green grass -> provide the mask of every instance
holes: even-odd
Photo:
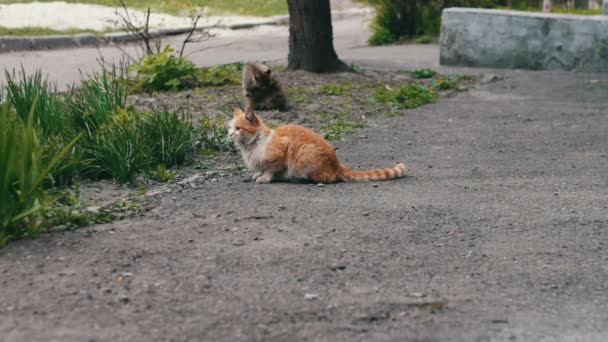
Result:
[[[396,109],[402,109],[415,108],[430,103],[435,103],[438,97],[435,89],[412,83],[408,83],[394,89],[390,89],[385,86],[381,86],[375,89],[375,94],[371,99],[371,101],[377,103],[388,104],[392,106]]]
[[[25,122],[6,105],[0,110],[0,203],[0,246],[12,239],[36,235],[47,225],[45,221],[44,210],[56,202],[61,196],[48,196],[44,191],[44,183],[51,171],[77,141],[79,137],[76,137],[54,155],[49,157],[39,135],[35,122],[34,107],[33,107]]]
[[[338,83],[327,83],[322,85],[319,89],[323,94],[333,96],[340,96],[344,95],[352,90],[354,86],[352,83],[346,82],[342,82]]]
[[[431,88],[439,90],[455,90],[459,88],[459,84],[458,81],[452,78],[448,77],[444,77],[437,80],[434,80],[431,84]]]
[[[360,128],[363,128],[367,126],[364,122],[355,122],[338,119],[339,120],[332,120],[328,122],[321,126],[321,129],[324,134],[324,138],[330,140],[337,140],[341,139],[346,135],[350,134]]]
[[[152,10],[165,12],[173,14],[181,14],[186,13],[193,9],[203,6],[209,7],[212,14],[232,14],[256,16],[269,16],[287,14],[287,2],[284,0],[185,0],[171,0],[167,1],[149,0],[128,0],[129,7],[144,9],[150,7]],[[69,3],[81,3],[96,4],[110,6],[117,6],[117,0],[63,0]],[[34,0],[0,0],[0,4],[7,4],[21,2],[34,2]],[[57,0],[36,0],[43,2],[49,2]]]
[[[70,35],[84,33],[100,33],[93,30],[83,29],[79,29],[75,28],[66,30],[57,30],[49,28],[43,27],[32,27],[10,28],[0,26],[0,36],[37,36],[60,35]],[[111,32],[109,31],[103,31],[106,32]]]
[[[413,78],[419,79],[430,78],[434,77],[437,73],[436,71],[426,68],[428,69],[420,69],[412,71],[410,74]]]

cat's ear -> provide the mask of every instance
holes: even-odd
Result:
[[[250,107],[248,107],[245,113],[245,116],[248,121],[253,124],[254,123],[257,121],[257,117],[252,108]]]
[[[238,107],[237,106],[234,110],[233,115],[233,117],[235,117],[242,113],[242,109]]]

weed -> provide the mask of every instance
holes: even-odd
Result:
[[[57,30],[50,28],[46,27],[32,26],[16,28],[11,28],[0,26],[0,36],[36,36],[59,35],[71,35],[85,33],[97,33],[96,31],[87,29],[78,29],[76,28],[64,30]],[[104,32],[110,32],[114,30],[104,30]]]
[[[364,72],[363,68],[356,64],[350,64],[350,69],[354,72],[360,74]]]
[[[152,148],[147,143],[146,136],[141,124],[141,119],[137,113],[125,111],[113,119],[111,123],[105,125],[99,129],[96,136],[91,139],[90,145],[86,147],[85,155],[89,162],[87,170],[87,174],[95,178],[113,178],[122,183],[134,183],[138,174],[143,171],[148,169],[151,163],[150,156]]]
[[[89,75],[81,74],[81,88],[71,88],[70,95],[65,99],[70,109],[74,114],[77,125],[82,129],[86,130],[91,138],[97,129],[97,128],[107,123],[120,111],[126,108],[127,104],[128,90],[128,82],[126,67],[120,66],[109,69],[105,69],[100,73]]]
[[[33,74],[28,76],[23,67],[22,67],[19,73],[5,71],[7,97],[12,107],[24,122],[28,120],[28,116],[32,110],[34,124],[48,134],[64,133],[73,128],[64,105],[59,96],[57,96],[56,86],[44,79],[41,71],[37,71]]]
[[[395,109],[414,108],[421,106],[428,103],[434,103],[437,99],[437,94],[435,89],[415,84],[409,84],[409,83],[395,89],[391,89],[387,87],[378,87],[374,96],[371,98],[372,102],[388,104],[392,104]]]
[[[447,78],[443,78],[433,81],[431,84],[431,88],[439,90],[454,90],[459,88],[459,85],[457,81],[449,77],[445,77]]]
[[[154,179],[161,182],[168,182],[175,179],[176,177],[176,172],[168,170],[164,164],[158,164],[156,170],[151,173],[150,176]]]
[[[305,104],[309,104],[314,102],[312,97],[310,95],[311,91],[307,88],[303,87],[291,87],[287,89],[287,90],[290,101],[294,102],[295,103]]]
[[[342,139],[345,135],[353,133],[356,129],[368,126],[363,122],[353,122],[342,120],[332,120],[327,123],[321,126],[321,129],[324,133],[324,138],[330,140],[337,140]]]
[[[220,151],[234,150],[234,146],[232,140],[228,137],[226,129],[224,128],[222,120],[219,118],[214,118],[203,115],[201,119],[201,124],[199,134],[199,141],[203,155],[212,155]]]
[[[428,69],[420,69],[412,71],[410,74],[413,78],[418,79],[430,78],[434,77],[437,73],[436,71],[426,68]]]
[[[194,87],[198,85],[197,72],[197,68],[189,59],[173,55],[174,50],[170,46],[166,46],[164,50],[156,54],[148,55],[144,56],[141,60],[131,66],[131,69],[136,72],[135,85],[135,90],[149,92],[154,91],[177,90]]]
[[[396,42],[400,38],[395,36],[391,33],[389,29],[373,24],[372,27],[373,33],[368,40],[369,44],[374,46],[390,44]]]
[[[150,149],[150,157],[153,163],[165,165],[169,167],[183,163],[188,155],[192,151],[194,140],[193,129],[190,117],[183,113],[173,112],[166,109],[154,110],[141,117],[142,132],[144,132],[146,143]]]
[[[345,94],[346,93],[351,91],[353,87],[353,85],[345,82],[340,82],[342,83],[327,83],[322,85],[319,89],[321,92],[327,95],[336,96],[340,96]]]
[[[435,35],[427,34],[425,34],[418,37],[416,37],[415,42],[418,44],[430,44],[435,43],[438,41],[438,37]]]
[[[73,140],[51,158],[46,158],[44,147],[40,141],[38,131],[34,125],[35,102],[25,122],[15,113],[9,111],[6,104],[0,111],[0,204],[0,246],[15,238],[34,235],[38,233],[42,225],[40,214],[42,210],[49,207],[59,199],[55,196],[45,196],[43,189],[45,179],[49,176],[50,172],[76,142],[77,138]]]

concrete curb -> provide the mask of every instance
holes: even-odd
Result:
[[[4,53],[17,51],[58,49],[106,45],[116,43],[124,43],[139,40],[127,32],[114,32],[105,34],[85,34],[65,35],[43,36],[27,36],[23,37],[7,36],[0,36],[0,53]],[[287,25],[289,22],[289,15],[282,15],[267,18],[269,20],[256,21],[226,25],[211,25],[201,26],[201,29],[207,29],[212,28],[232,30],[247,29],[265,25]],[[333,11],[332,16],[333,20],[341,20],[357,16],[362,16],[373,13],[373,9],[367,8],[360,8],[341,11]],[[159,37],[183,34],[189,32],[190,28],[185,27],[181,28],[154,30],[150,32],[153,37]]]

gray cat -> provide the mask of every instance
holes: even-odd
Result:
[[[285,92],[278,78],[271,68],[264,64],[258,63],[251,63],[244,66],[242,82],[243,91],[247,107],[251,107],[255,110],[272,110],[277,109],[284,112],[290,108]]]

